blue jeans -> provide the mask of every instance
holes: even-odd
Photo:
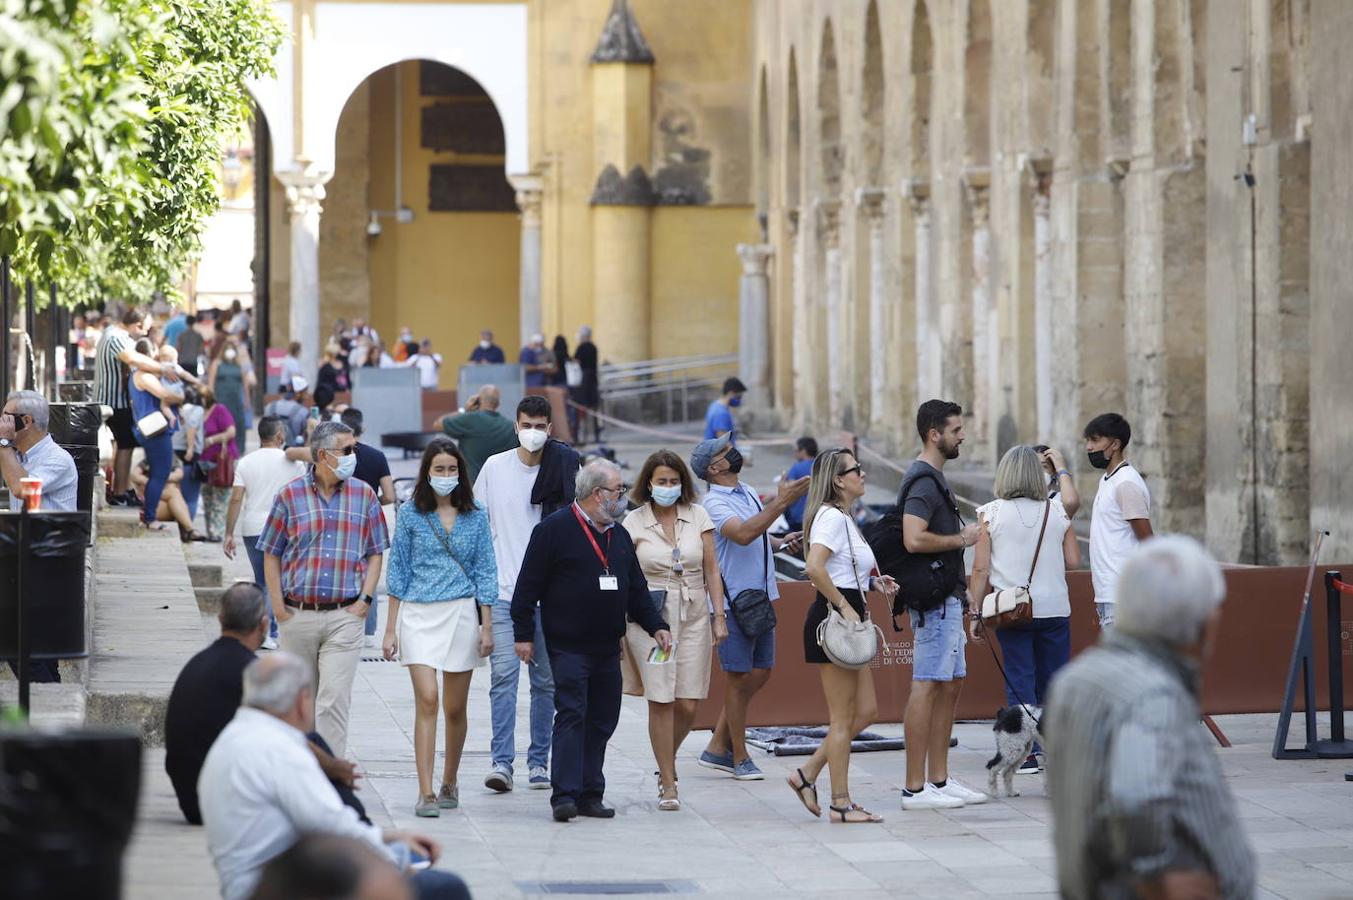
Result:
[[[605,790],[604,763],[606,747],[617,726],[623,691],[619,649],[614,654],[590,655],[559,651],[551,653],[551,664],[557,678],[555,689],[556,711],[553,728],[552,806],[568,801],[580,804],[601,801]]]
[[[365,619],[364,628],[364,635],[371,636],[375,634],[377,629],[377,609],[379,602],[379,597],[372,597],[370,605]]]
[[[1006,687],[1007,705],[1012,706],[1023,704],[1043,707],[1049,679],[1068,661],[1070,653],[1069,617],[1035,619],[1015,626],[998,629],[995,633],[1002,650],[1003,663],[1009,683]]]
[[[269,596],[264,574],[264,553],[256,547],[260,535],[243,536],[241,540],[246,550],[253,572],[255,584],[264,593],[265,599]],[[278,626],[270,601],[268,605],[270,618],[270,636],[274,639],[278,637]]]
[[[145,490],[145,499],[142,516],[143,520],[148,523],[155,523],[157,510],[164,488],[172,469],[173,458],[172,437],[166,432],[152,438],[140,440],[149,464],[149,478]]]
[[[513,629],[509,603],[500,602],[494,605],[492,617],[494,648],[491,658],[491,679],[490,694],[492,727],[491,755],[493,765],[505,765],[511,772],[515,755],[515,731],[519,674],[522,664],[515,654]],[[533,664],[527,666],[530,680],[530,742],[528,752],[528,768],[549,768],[552,728],[554,717],[554,685],[550,659],[546,650],[539,614],[537,610]]]
[[[198,479],[196,473],[196,466],[188,462],[183,463],[183,476],[180,483],[180,490],[188,508],[190,517],[195,520],[203,482]],[[176,451],[176,455],[182,460],[181,451]]]

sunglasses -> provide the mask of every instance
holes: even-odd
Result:
[[[843,477],[858,472],[862,477],[866,474],[861,465],[857,464],[840,472],[838,477]]]
[[[334,448],[330,448],[323,451],[338,456],[345,456],[355,454],[355,445],[351,445],[343,449]]]

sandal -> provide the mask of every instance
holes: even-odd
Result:
[[[661,811],[679,811],[681,808],[681,801],[676,797],[665,797],[666,789],[660,786],[658,794],[659,796],[658,809]],[[675,785],[670,789],[675,793],[676,789]]]
[[[808,781],[800,769],[795,769],[799,780],[799,784],[794,784],[794,776],[787,776],[786,782],[796,794],[807,810],[816,817],[821,817],[821,810],[816,790],[815,783]],[[809,799],[804,792],[811,792],[811,805]]]
[[[835,815],[830,819],[834,822],[848,824],[857,823],[883,823],[883,818],[871,812],[858,804],[853,803],[846,807],[830,806],[830,812]],[[852,814],[857,817],[851,818]]]

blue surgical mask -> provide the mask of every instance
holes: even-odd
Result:
[[[739,407],[742,403],[742,395],[736,395],[731,397],[728,404],[731,407]]]
[[[337,457],[339,460],[338,465],[332,468],[336,477],[342,480],[347,480],[354,474],[357,460],[355,454],[350,454]]]
[[[682,489],[680,485],[672,486],[668,486],[650,485],[650,491],[653,501],[660,506],[665,507],[671,506],[679,499]]]
[[[435,493],[439,496],[446,496],[453,492],[459,484],[459,480],[458,476],[440,476],[428,475],[428,481]]]

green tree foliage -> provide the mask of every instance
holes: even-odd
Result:
[[[223,139],[247,127],[250,108],[246,79],[267,75],[284,33],[263,0],[0,0],[0,122],[6,134],[0,142],[0,252],[12,254],[18,274],[59,284],[64,303],[90,302],[109,295],[139,300],[157,292],[173,295],[189,263],[199,254],[201,234],[218,205],[217,174]]]

